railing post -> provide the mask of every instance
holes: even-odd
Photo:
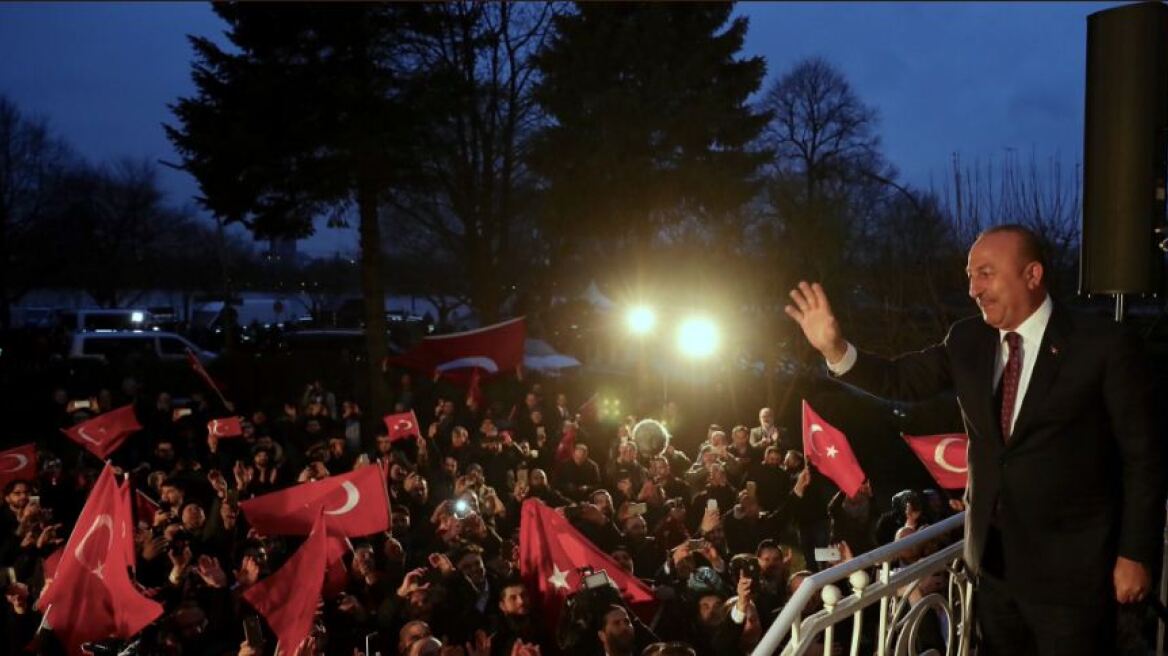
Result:
[[[863,610],[862,608],[853,615],[853,627],[851,645],[850,656],[858,656],[862,629],[862,616]],[[864,590],[870,582],[870,578],[865,570],[859,570],[849,575],[849,582],[853,588],[856,597],[862,597]]]
[[[836,605],[842,599],[842,594],[838,587],[832,584],[826,584],[823,589],[821,595],[825,610],[828,614],[832,613]],[[824,643],[823,654],[832,654],[834,625],[830,624],[825,628],[824,635]]]
[[[888,630],[888,623],[889,601],[889,597],[882,597],[880,601],[877,641],[877,656],[886,656],[887,649],[885,637]],[[879,576],[880,583],[884,584],[888,584],[891,567],[891,563],[887,561],[881,564]]]

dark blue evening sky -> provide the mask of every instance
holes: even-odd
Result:
[[[768,82],[805,56],[821,55],[841,68],[863,100],[878,108],[885,153],[909,183],[924,186],[942,178],[954,151],[967,160],[997,158],[1009,148],[1044,159],[1058,155],[1068,167],[1081,158],[1086,15],[1118,3],[832,3],[757,3],[740,5],[738,11],[752,20],[745,53],[763,55],[768,61]],[[83,155],[97,162],[125,156],[172,160],[176,158],[160,126],[171,119],[166,104],[192,91],[186,33],[220,34],[221,24],[206,3],[0,3],[0,90],[26,111],[43,117]],[[322,254],[355,248],[354,231],[327,230],[300,246],[306,253]],[[173,204],[189,203],[197,188],[190,176],[165,169],[159,174]]]

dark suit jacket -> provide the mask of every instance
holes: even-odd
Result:
[[[861,352],[854,367],[840,379],[884,398],[917,401],[948,391],[955,391],[969,438],[969,484],[966,492],[965,561],[978,575],[992,516],[1001,530],[1008,586],[1018,597],[1058,603],[1091,604],[1113,595],[1112,571],[1118,554],[1153,567],[1160,557],[1165,511],[1166,462],[1162,428],[1158,424],[1151,381],[1138,338],[1113,322],[1076,313],[1055,304],[1009,444],[1003,443],[994,396],[994,368],[999,332],[976,316],[955,323],[941,344],[891,360]]]

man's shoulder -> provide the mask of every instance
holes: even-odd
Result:
[[[946,343],[959,342],[969,339],[973,339],[991,332],[995,329],[985,323],[981,316],[975,314],[960,319],[951,324],[947,335],[945,339]]]

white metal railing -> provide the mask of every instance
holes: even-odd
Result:
[[[879,656],[921,654],[917,646],[922,621],[929,612],[939,613],[946,620],[940,623],[946,656],[968,656],[972,631],[971,604],[974,586],[962,563],[963,540],[958,539],[932,554],[893,572],[892,563],[906,550],[919,548],[933,541],[951,538],[950,534],[962,528],[965,514],[961,513],[902,539],[862,554],[851,560],[815,574],[803,582],[754,650],[751,656],[800,656],[816,645],[822,644],[822,654],[832,654],[835,625],[851,618],[850,655],[860,654],[863,610],[878,603],[879,611],[873,652]],[[947,573],[947,593],[913,594],[922,582],[937,573]],[[823,599],[823,609],[805,616],[805,610],[817,594]],[[853,592],[845,598],[837,584],[848,581]],[[870,571],[876,571],[877,580],[873,583]],[[909,596],[919,596],[914,604]],[[925,653],[937,654],[935,649]]]

